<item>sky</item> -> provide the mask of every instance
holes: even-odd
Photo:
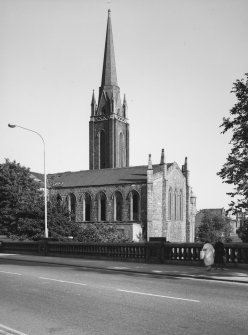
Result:
[[[175,161],[181,167],[187,156],[190,173],[190,183],[197,198],[197,209],[210,208],[227,208],[231,198],[225,194],[233,188],[227,185],[216,175],[223,165],[230,150],[231,133],[222,135],[220,126],[224,117],[228,117],[230,110],[236,101],[231,91],[234,82],[248,72],[248,19],[248,0],[86,0],[0,0],[0,164],[7,158],[31,169],[36,172],[43,172],[43,144],[38,135],[19,128],[12,129],[7,126],[9,122],[34,130],[44,137],[46,148],[46,173],[85,170],[89,169],[89,131],[90,107],[93,88],[97,94],[101,80],[108,9],[112,9],[111,14],[118,82],[122,98],[126,94],[130,127],[130,166],[147,165],[149,153],[154,164],[159,164],[162,147],[168,164]]]

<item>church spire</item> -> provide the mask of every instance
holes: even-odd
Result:
[[[105,46],[104,57],[102,75],[101,87],[103,90],[105,86],[118,86],[115,59],[114,49],[113,38],[112,30],[111,17],[111,12],[112,11],[108,10],[108,17],[106,35]]]
[[[127,167],[129,166],[129,125],[127,117],[127,103],[125,95],[124,98],[123,104],[121,103],[120,90],[117,81],[115,58],[113,40],[111,18],[111,13],[109,9],[108,14],[104,54],[101,86],[99,87],[98,104],[96,104],[94,92],[93,92],[91,104],[91,114],[89,126],[90,130],[90,139],[89,143],[90,149],[90,169],[116,168]]]

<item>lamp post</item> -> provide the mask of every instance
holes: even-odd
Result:
[[[16,128],[16,127],[32,132],[36,134],[42,139],[43,144],[43,148],[44,166],[44,195],[45,213],[45,238],[48,238],[47,218],[47,193],[46,176],[46,171],[45,148],[45,142],[42,136],[42,135],[35,131],[21,126],[12,124],[8,124],[8,127],[12,128]]]

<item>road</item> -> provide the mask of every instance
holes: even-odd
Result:
[[[230,334],[247,335],[248,323],[248,284],[227,283],[186,278],[176,278],[157,275],[125,273],[88,269],[80,267],[24,262],[2,259],[0,265],[0,324],[7,326],[25,334],[32,335],[58,334],[62,335],[95,334],[167,334],[202,334]]]

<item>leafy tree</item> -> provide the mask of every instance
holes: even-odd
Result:
[[[242,241],[243,242],[248,243],[248,220],[245,220],[243,224],[240,228],[237,229],[237,233],[239,237]]]
[[[14,235],[18,233],[20,225],[26,220],[31,220],[40,216],[41,204],[41,193],[39,190],[39,186],[31,177],[29,169],[23,167],[19,164],[6,160],[5,164],[0,164],[0,230],[1,234]]]
[[[219,239],[217,238],[223,236],[223,237],[226,242],[230,242],[231,241],[230,234],[232,231],[232,227],[230,223],[230,219],[226,217],[222,217],[221,215],[215,215],[208,212],[206,212],[203,216],[200,224],[196,231],[196,240],[201,241],[207,240],[212,243],[216,242]]]
[[[6,160],[5,164],[0,164],[0,233],[12,238],[24,240],[24,239],[35,240],[44,236],[44,194],[40,189],[40,185],[32,178],[29,169],[20,165],[20,164]],[[62,206],[58,206],[55,199],[51,198],[48,204],[48,223],[49,237],[53,237],[61,240],[75,233],[79,228],[78,224],[69,222],[69,212]]]
[[[92,242],[105,243],[110,242],[108,243],[125,242],[131,242],[131,240],[126,236],[119,232],[115,224],[107,225],[109,224],[97,223],[89,223],[84,225],[83,224],[82,228],[76,231],[76,234],[74,234],[74,239],[80,242],[85,242],[83,243]]]
[[[230,143],[232,146],[231,151],[228,156],[226,162],[217,174],[222,178],[224,183],[230,184],[234,184],[234,190],[227,194],[231,196],[233,199],[229,205],[232,212],[235,213],[243,209],[248,210],[248,73],[245,74],[245,79],[237,80],[234,84],[234,86],[231,92],[235,94],[238,101],[230,111],[230,117],[224,118],[221,126],[223,129],[223,134],[230,130],[232,131],[232,137]]]
[[[67,207],[62,204],[58,203],[56,199],[54,197],[50,197],[50,200],[48,204],[48,210],[49,236],[53,238],[55,238],[59,240],[67,240],[69,236],[70,237],[76,236],[81,229],[81,225],[71,220],[71,215],[68,210]]]

